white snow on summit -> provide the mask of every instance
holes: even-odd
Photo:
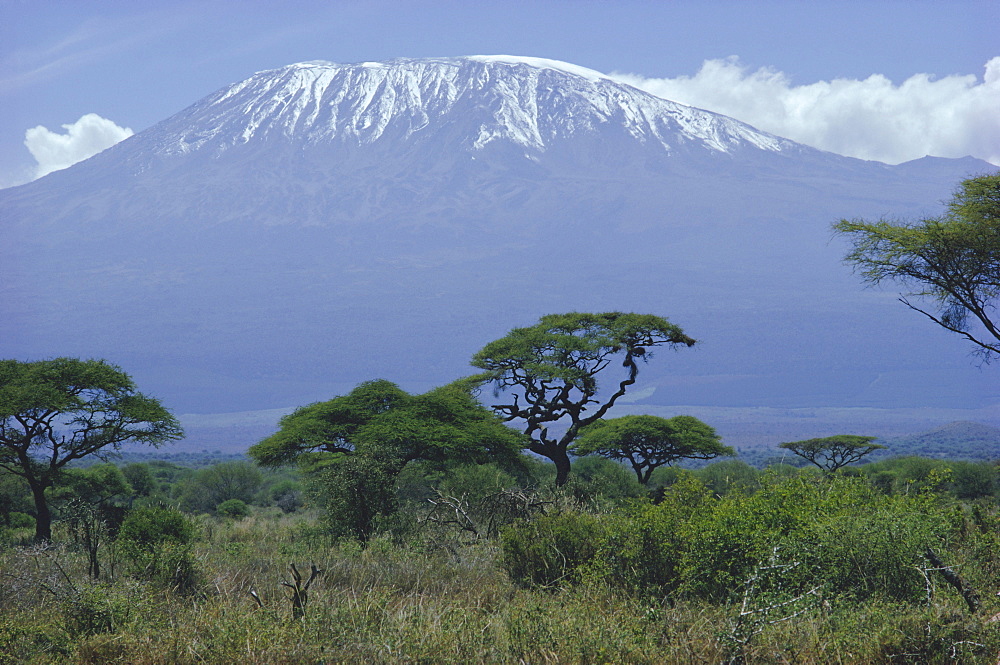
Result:
[[[596,71],[555,60],[501,55],[459,58],[400,59],[346,65],[320,61],[304,62],[258,73],[212,95],[150,130],[159,153],[175,154],[209,149],[217,154],[237,145],[280,137],[309,144],[337,141],[363,145],[384,139],[405,140],[417,135],[458,136],[466,150],[477,151],[496,141],[510,141],[532,151],[545,151],[553,141],[579,134],[595,134],[618,125],[637,141],[659,143],[669,154],[682,145],[699,144],[712,151],[729,152],[742,145],[778,152],[796,144],[720,115],[668,101],[616,81]]]
[[[608,76],[595,70],[557,60],[534,57],[503,55],[476,55],[465,58],[471,61],[490,63],[498,63],[514,65],[521,64],[540,69],[553,69],[585,78],[593,82],[601,80],[613,80]]]

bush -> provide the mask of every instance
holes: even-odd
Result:
[[[304,505],[302,487],[301,483],[291,480],[281,480],[269,488],[268,492],[271,503],[279,508],[285,513],[291,513],[296,511]]]
[[[952,469],[951,484],[950,489],[958,499],[973,499],[992,496],[996,493],[999,487],[997,470],[990,463],[953,462],[949,464]]]
[[[220,504],[233,498],[250,504],[263,482],[263,476],[257,467],[246,461],[231,461],[198,470],[191,479],[184,482],[180,497],[182,507],[191,512],[210,512],[217,509]]]
[[[197,581],[197,570],[191,549],[195,531],[192,522],[177,509],[163,507],[137,508],[126,517],[118,534],[117,543],[131,574],[183,593],[193,591]]]
[[[33,530],[35,526],[35,519],[31,516],[25,513],[17,512],[10,513],[10,529],[19,529],[28,528]]]
[[[680,582],[680,567],[686,548],[686,531],[693,514],[712,501],[707,489],[687,471],[679,470],[676,482],[660,491],[657,505],[639,503],[621,513],[609,517],[596,561],[595,572],[601,572],[605,578],[615,586],[623,587],[633,592],[663,594],[675,590]]]
[[[604,530],[597,517],[586,513],[566,512],[558,514],[542,516],[530,521],[519,522],[505,529],[501,536],[502,564],[513,581],[523,586],[552,586],[562,582],[572,582],[579,581],[583,566],[593,561]]]
[[[643,496],[647,491],[637,480],[634,472],[617,462],[597,456],[587,456],[575,460],[572,465],[572,474],[564,489],[582,504],[601,504],[609,501],[613,502],[622,499]]]
[[[749,494],[757,490],[760,486],[760,472],[745,462],[736,459],[714,462],[695,472],[696,476],[710,489],[721,497],[731,493]]]
[[[359,455],[351,455],[341,459],[329,467],[317,473],[312,482],[312,491],[317,500],[325,509],[325,520],[330,533],[334,538],[347,537],[353,538],[365,543],[388,518],[397,512],[398,506],[394,487],[395,475],[387,465],[377,460]]]
[[[861,478],[842,476],[826,479],[803,476],[785,479],[765,475],[765,486],[752,495],[735,492],[719,498],[690,474],[663,491],[663,498],[656,506],[644,501],[602,517],[572,511],[518,523],[504,531],[501,542],[503,566],[518,584],[547,586],[564,581],[574,582],[593,574],[617,587],[640,593],[674,593],[721,602],[736,600],[758,567],[765,565],[774,571],[759,592],[793,596],[821,586],[827,595],[855,600],[884,599],[916,602],[927,592],[921,569],[928,567],[923,558],[928,547],[943,552],[952,530],[953,517],[932,493],[885,496]]]
[[[236,519],[242,519],[250,514],[249,508],[245,502],[239,499],[230,499],[220,503],[216,510],[220,516]]]

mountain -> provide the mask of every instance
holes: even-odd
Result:
[[[982,423],[960,421],[946,424],[931,430],[908,436],[890,438],[881,442],[887,446],[886,454],[897,455],[917,455],[927,457],[938,457],[948,459],[966,459],[990,461],[1000,459],[1000,428]]]
[[[142,387],[179,412],[204,413],[282,408],[330,397],[379,376],[420,391],[469,373],[468,358],[484,344],[549,312],[626,310],[663,314],[701,342],[694,349],[659,355],[640,373],[638,403],[773,407],[976,407],[1000,402],[994,370],[975,367],[964,344],[895,302],[895,293],[865,290],[841,261],[846,247],[831,238],[830,224],[842,218],[936,214],[959,180],[994,167],[978,160],[923,159],[897,166],[846,158],[797,144],[720,115],[663,100],[586,69],[554,61],[500,55],[351,64],[303,63],[254,74],[82,163],[19,187],[0,191],[0,355],[25,359],[61,355],[108,358],[127,369]]]

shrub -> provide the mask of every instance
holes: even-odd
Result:
[[[269,490],[270,501],[285,513],[293,513],[304,505],[302,487],[301,483],[290,480],[282,480],[272,486]]]
[[[990,463],[953,462],[949,464],[952,468],[951,485],[950,490],[960,499],[974,499],[984,497],[993,496],[1000,487],[997,470]]]
[[[594,568],[613,584],[634,592],[662,594],[675,590],[680,582],[680,565],[686,549],[686,531],[693,514],[712,501],[707,489],[687,471],[680,470],[675,483],[661,490],[657,505],[638,503],[627,510],[609,517]]]
[[[189,519],[176,509],[161,507],[136,508],[125,519],[119,532],[117,542],[131,573],[160,585],[183,593],[193,591],[197,581],[197,570],[191,549],[191,543],[194,537],[194,527]]]
[[[736,459],[714,462],[695,472],[697,477],[716,494],[723,496],[735,492],[743,494],[749,494],[757,490],[760,486],[760,472],[745,462]]]
[[[532,520],[519,522],[506,528],[501,535],[502,565],[513,581],[523,586],[552,586],[562,582],[574,582],[579,580],[583,566],[592,562],[598,549],[598,544],[603,535],[603,527],[596,516],[577,512],[565,512],[557,514],[541,516]]]
[[[317,500],[325,509],[325,520],[330,533],[334,538],[351,537],[365,543],[388,517],[395,514],[398,508],[394,485],[395,475],[390,467],[380,461],[359,455],[352,455],[343,458],[315,475],[312,481],[312,491]]]
[[[250,511],[246,503],[239,499],[230,499],[220,503],[216,510],[219,515],[235,519],[241,519],[249,515]]]

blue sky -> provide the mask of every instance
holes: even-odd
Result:
[[[94,148],[150,127],[219,88],[259,71],[305,60],[352,62],[393,58],[505,53],[558,59],[613,74],[662,96],[733,116],[792,139],[845,154],[894,162],[930,154],[949,156],[973,154],[1000,164],[1000,3],[995,0],[819,1],[563,1],[559,0],[452,2],[434,0],[381,2],[239,1],[164,2],[0,0],[0,188],[32,179],[44,161],[50,170]]]

